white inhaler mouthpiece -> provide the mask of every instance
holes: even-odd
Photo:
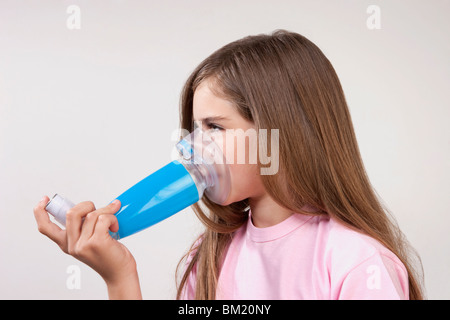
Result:
[[[55,219],[59,223],[64,226],[66,225],[66,214],[68,210],[75,206],[75,204],[57,194],[55,194],[52,199],[48,202],[45,208],[45,210],[51,214]]]

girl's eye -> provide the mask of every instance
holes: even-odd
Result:
[[[208,128],[213,130],[215,131],[219,131],[223,130],[223,128],[213,123],[208,123],[206,124]]]

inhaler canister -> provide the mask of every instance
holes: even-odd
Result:
[[[68,210],[75,206],[75,204],[57,194],[55,194],[52,199],[48,202],[45,208],[47,212],[49,212],[55,219],[58,222],[64,226],[66,225],[66,214]]]
[[[58,194],[55,194],[51,200],[46,204],[45,210],[53,216],[55,220],[65,227],[66,225],[66,215],[68,210],[76,205],[69,200],[64,198]],[[112,238],[118,240],[118,233],[109,231]]]

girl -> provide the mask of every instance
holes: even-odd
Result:
[[[409,247],[400,230],[389,218],[371,186],[363,165],[343,91],[332,65],[317,46],[300,34],[279,30],[270,35],[250,36],[231,43],[216,51],[196,68],[187,81],[182,92],[180,117],[181,127],[190,131],[197,125],[211,131],[218,141],[225,141],[225,134],[236,129],[247,130],[278,129],[277,141],[268,137],[266,142],[277,143],[279,164],[274,174],[260,174],[266,163],[238,163],[230,160],[232,190],[225,205],[217,205],[205,197],[192,208],[207,228],[179,264],[177,271],[182,270],[177,292],[177,299],[423,299],[423,294],[408,251]],[[141,298],[135,260],[127,249],[109,236],[108,230],[117,231],[118,227],[114,214],[120,208],[116,202],[97,210],[92,202],[82,202],[68,212],[66,231],[51,223],[44,207],[49,198],[45,197],[35,208],[35,215],[40,231],[56,242],[62,249],[95,269],[106,281],[110,298]],[[221,143],[222,150],[228,159],[237,153]],[[253,152],[246,143],[246,154]]]

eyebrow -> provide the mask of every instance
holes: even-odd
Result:
[[[214,116],[212,117],[206,117],[202,119],[198,120],[192,120],[195,122],[199,121],[206,122],[213,122],[219,120],[226,120],[229,118],[222,116]]]

